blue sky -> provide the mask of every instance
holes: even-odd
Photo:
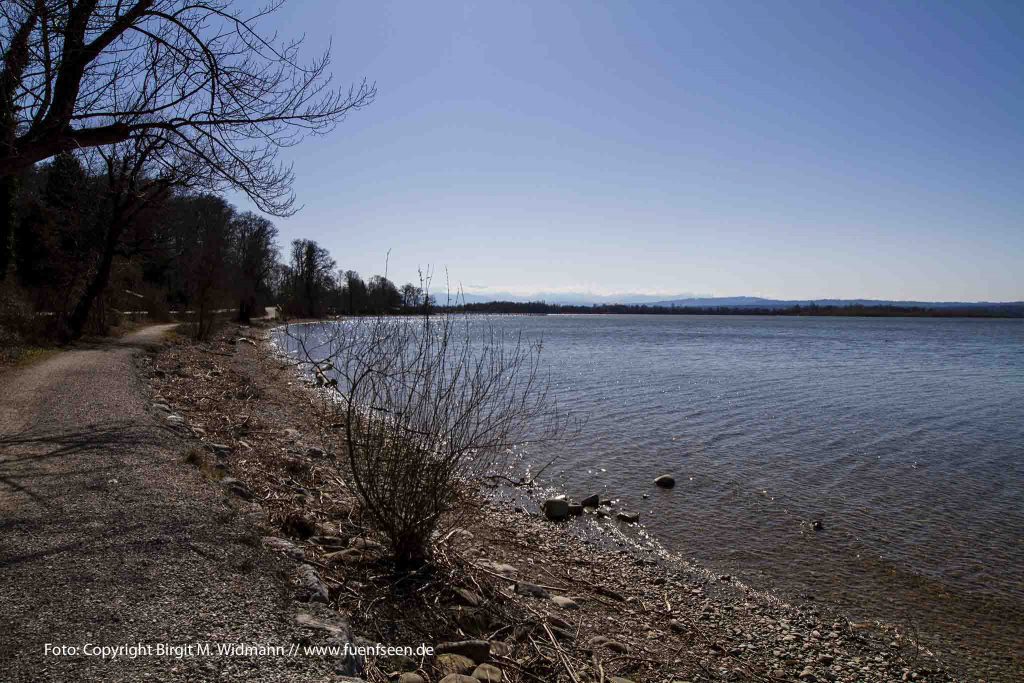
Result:
[[[415,280],[418,267],[430,267],[466,292],[582,292],[959,300],[1024,300],[1024,3],[855,2],[359,3],[308,0],[288,4],[267,27],[288,36],[304,33],[311,52],[333,40],[334,72],[342,83],[366,77],[378,84],[377,102],[346,120],[330,137],[309,140],[284,154],[295,166],[301,213],[278,222],[284,240],[308,236],[328,247],[340,265],[368,275],[381,272],[390,249],[389,276],[398,281]]]

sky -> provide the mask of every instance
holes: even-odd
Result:
[[[276,221],[284,243],[310,237],[329,249],[340,266],[368,276],[385,272],[398,283],[417,280],[420,268],[434,270],[433,290],[460,289],[468,293],[562,293],[733,296],[1007,301],[1024,299],[1024,2],[835,2],[378,2],[292,1],[263,26],[284,36],[304,35],[309,55],[330,45],[338,84],[368,79],[379,88],[375,104],[352,115],[327,137],[309,139],[281,156],[295,165],[299,214]]]

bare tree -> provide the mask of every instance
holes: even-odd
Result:
[[[158,133],[167,144],[205,162],[220,185],[245,192],[263,212],[284,216],[294,211],[291,168],[278,163],[278,149],[297,143],[307,133],[326,134],[350,112],[370,104],[377,90],[365,81],[343,89],[331,86],[329,50],[306,65],[300,62],[301,41],[283,41],[258,29],[261,21],[281,7],[283,0],[273,0],[262,8],[230,0],[6,0],[0,4],[0,208],[0,268],[6,265],[12,216],[4,207],[13,195],[17,174],[60,152],[107,146]]]
[[[313,240],[300,239],[292,241],[291,258],[289,266],[290,283],[287,302],[290,312],[306,317],[317,317],[324,314],[329,293],[336,284],[334,280],[334,271],[336,264],[326,249]]]
[[[401,287],[400,292],[402,305],[406,310],[413,311],[420,307],[421,301],[423,297],[423,289],[411,283],[407,283]]]
[[[402,299],[401,294],[395,285],[386,276],[374,275],[367,284],[367,294],[371,310],[375,313],[386,313],[395,311],[401,307]]]
[[[140,136],[123,143],[95,149],[89,158],[94,171],[105,180],[102,196],[96,198],[103,206],[96,218],[96,234],[100,239],[97,262],[89,265],[89,276],[85,286],[67,320],[67,334],[74,339],[80,336],[97,299],[101,296],[109,283],[112,265],[116,256],[125,254],[124,235],[137,227],[147,213],[157,208],[177,188],[187,187],[196,174],[192,169],[201,169],[202,165],[193,160],[178,158],[178,164],[169,163],[165,156],[167,145],[165,139],[159,136]]]
[[[397,563],[413,567],[427,559],[432,535],[464,503],[472,485],[510,456],[517,446],[553,439],[564,432],[565,420],[549,398],[546,380],[539,365],[541,345],[477,327],[448,315],[434,318],[363,318],[309,328],[292,338],[301,358],[314,363],[318,372],[332,374],[338,396],[331,419],[341,426],[353,486],[370,518],[388,540]]]
[[[122,143],[88,149],[78,153],[95,177],[103,179],[102,194],[96,199],[102,207],[96,218],[95,233],[99,240],[99,259],[92,267],[88,283],[68,319],[68,332],[71,337],[80,336],[95,302],[107,288],[114,256],[130,257],[139,251],[148,218],[173,194],[208,192],[217,186],[216,169],[209,164],[209,158],[194,154],[191,150],[173,144],[172,136],[158,130],[150,133],[140,134]],[[209,232],[202,229],[202,222],[197,222],[193,243],[198,244],[209,238]],[[205,282],[214,276],[223,279],[223,273],[199,272]],[[261,225],[269,221],[253,216],[251,221]],[[224,268],[222,257],[217,263]],[[223,229],[225,236],[231,231]]]
[[[187,286],[188,301],[191,309],[191,332],[196,340],[207,339],[216,327],[217,309],[226,306],[231,299],[231,287],[227,265],[229,248],[233,240],[234,212],[231,206],[221,198],[213,195],[204,195],[191,198],[190,205],[180,219],[185,222],[184,230],[190,237],[181,259]]]
[[[366,285],[357,271],[351,270],[347,270],[339,273],[339,280],[344,282],[343,291],[347,314],[354,315],[363,312],[368,304],[368,294]]]
[[[275,243],[278,229],[268,220],[249,211],[235,218],[232,234],[231,256],[235,290],[238,301],[238,321],[249,324],[261,297],[265,297],[269,287],[269,280],[277,258],[277,247]]]

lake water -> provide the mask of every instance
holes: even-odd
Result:
[[[999,672],[997,678],[1019,674],[1024,633],[1024,321],[975,319],[584,315],[488,318],[487,323],[543,340],[543,361],[560,404],[589,418],[584,431],[570,443],[557,445],[561,458],[549,477],[575,497],[602,491],[642,514],[643,523],[664,546],[714,569],[792,599],[833,603],[857,619],[880,619],[921,633],[937,649],[973,659],[972,670]],[[676,476],[675,490],[657,490],[651,481],[662,472]],[[530,454],[541,462],[547,453]]]

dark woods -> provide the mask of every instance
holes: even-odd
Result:
[[[4,285],[5,309],[17,308],[23,318],[21,326],[35,327],[34,332],[65,340],[89,332],[104,332],[124,315],[144,313],[151,320],[191,320],[196,337],[207,337],[217,320],[231,318],[246,322],[265,315],[267,306],[275,306],[287,317],[318,317],[331,314],[375,314],[421,312],[428,302],[421,288],[410,283],[400,288],[382,275],[364,281],[356,271],[340,269],[327,250],[312,240],[295,240],[282,259],[276,226],[264,216],[239,211],[217,195],[181,192],[158,183],[134,185],[119,175],[90,173],[75,155],[63,154],[22,174],[12,208],[16,229],[12,239],[13,261]]]

